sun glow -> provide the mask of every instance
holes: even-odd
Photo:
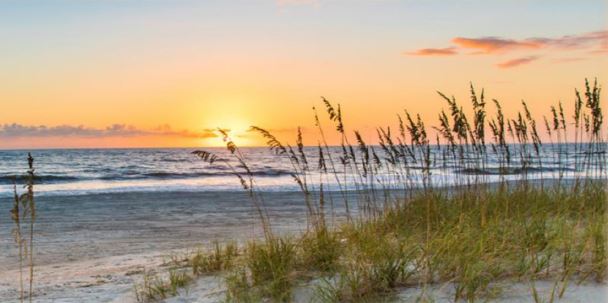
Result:
[[[184,147],[226,146],[216,128],[230,129],[230,136],[238,146],[263,146],[266,142],[259,134],[247,131],[251,124],[267,129],[285,143],[294,142],[297,127],[302,126],[305,144],[317,146],[318,142],[312,107],[318,107],[320,118],[326,119],[320,96],[341,105],[348,131],[360,130],[367,143],[376,139],[376,127],[397,123],[395,114],[405,110],[419,115],[429,127],[437,126],[437,112],[447,104],[435,91],[453,96],[468,108],[469,82],[480,90],[485,87],[487,100],[496,99],[503,102],[505,114],[515,115],[524,99],[533,114],[542,117],[554,102],[563,99],[566,112],[572,104],[572,92],[586,78],[597,78],[602,84],[608,79],[606,33],[606,1],[592,0],[576,6],[576,15],[571,12],[575,4],[552,0],[552,10],[539,2],[522,8],[516,1],[474,1],[465,6],[456,1],[425,0],[413,10],[410,1],[345,1],[277,0],[254,5],[254,1],[180,1],[177,6],[171,1],[145,1],[141,8],[100,0],[80,5],[80,1],[56,1],[62,4],[44,6],[29,5],[27,1],[0,1],[0,37],[13,43],[0,46],[0,149],[42,148]],[[278,1],[294,3],[320,2],[314,9],[305,5],[284,5],[279,14],[273,4]],[[342,139],[328,128],[327,139],[329,145],[340,144]],[[494,13],[492,23],[485,13],[470,14],[473,7],[478,12]],[[512,26],[513,15],[518,16],[518,26]]]
[[[207,146],[216,147],[226,147],[227,140],[231,140],[238,146],[248,146],[255,145],[251,137],[249,130],[250,125],[248,123],[241,121],[237,121],[232,123],[225,123],[221,126],[216,128],[213,132],[214,137],[205,138],[203,144]],[[228,138],[226,138],[222,131],[228,135]]]

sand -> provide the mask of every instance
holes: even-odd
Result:
[[[96,194],[79,196],[51,196],[38,198],[38,222],[36,232],[35,302],[45,303],[50,302],[135,302],[133,287],[134,283],[142,280],[144,270],[167,270],[163,265],[171,254],[181,254],[217,239],[242,241],[260,236],[260,229],[249,205],[246,195],[242,193],[210,192],[164,192],[151,193]],[[301,193],[264,193],[275,230],[281,233],[299,233],[306,227],[305,207],[301,202]],[[15,255],[16,251],[10,234],[11,222],[0,221],[0,302],[18,302],[18,281],[19,273]],[[166,302],[220,302],[224,296],[220,277],[203,277]],[[560,302],[608,302],[608,287],[603,284],[586,283],[578,286],[572,284]],[[511,283],[503,286],[503,294],[497,302],[533,302],[527,284]],[[450,287],[436,287],[432,292],[436,302],[450,302],[451,297]],[[420,289],[411,288],[400,291],[396,299],[408,301],[420,294]],[[537,287],[541,293],[550,292],[552,282],[538,282]],[[309,302],[311,298],[310,292],[298,290],[298,301]],[[8,203],[0,203],[0,213],[8,213]],[[338,215],[343,214],[343,209],[337,208]]]
[[[142,269],[155,269],[166,260],[168,255],[202,247],[215,240],[222,241],[232,240],[243,241],[260,237],[262,231],[245,192],[162,192],[158,193],[115,193],[68,196],[41,196],[37,198],[38,216],[35,237],[35,302],[133,302],[133,282],[141,278]],[[269,193],[265,196],[274,229],[281,233],[299,233],[306,227],[305,210],[300,193]],[[0,302],[16,302],[18,297],[18,267],[17,250],[11,235],[12,221],[2,220],[0,226]],[[0,213],[9,214],[9,203],[0,203]],[[198,292],[207,284],[199,284]]]

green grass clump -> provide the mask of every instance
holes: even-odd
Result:
[[[293,275],[295,256],[296,255],[294,243],[289,239],[284,239],[279,238],[272,239],[264,243],[251,243],[247,249],[245,263],[251,275],[251,286],[257,288],[263,296],[272,298],[275,302],[284,302],[290,300],[293,283]]]
[[[253,291],[249,276],[246,270],[242,268],[240,268],[232,272],[227,275],[225,279],[226,291],[226,302],[233,302],[246,303],[259,302],[263,299],[260,296],[259,292]]]
[[[500,190],[488,188],[447,193],[422,193],[392,209],[377,219],[358,223],[349,223],[336,232],[345,238],[345,253],[338,261],[344,265],[317,287],[317,296],[324,301],[341,302],[364,302],[379,295],[385,297],[401,287],[450,284],[455,300],[473,301],[497,296],[501,292],[500,281],[520,281],[532,285],[531,296],[535,293],[534,280],[556,280],[555,297],[561,296],[571,279],[581,282],[590,278],[596,281],[603,281],[606,272],[605,231],[606,192],[601,183],[576,188],[558,188],[517,187]],[[512,209],[508,215],[504,211],[505,201],[510,201]],[[423,216],[430,201],[432,205],[429,217]],[[481,212],[480,203],[486,204],[485,214]],[[431,225],[427,227],[426,221],[430,218]]]
[[[205,252],[201,250],[198,251],[190,258],[189,263],[192,269],[193,275],[199,275],[217,272],[224,270],[228,270],[232,268],[234,259],[238,254],[237,246],[233,243],[229,243],[222,247],[219,242],[215,242],[214,245],[213,250],[209,252]]]
[[[218,242],[215,242],[212,249],[207,251],[201,249],[193,254],[186,253],[186,255],[176,254],[169,256],[169,260],[162,265],[170,267],[168,272],[164,274],[149,272],[144,272],[143,278],[142,282],[134,286],[135,295],[138,302],[152,302],[165,299],[178,294],[178,290],[187,286],[197,277],[206,274],[211,274],[232,269],[234,264],[234,260],[238,257],[239,253],[238,249],[235,243],[230,243],[223,245]],[[192,274],[188,273],[191,268]]]
[[[235,266],[233,271],[226,276],[225,280],[227,289],[226,294],[227,301],[232,302],[256,302],[262,298],[268,298],[275,302],[286,302],[290,301],[296,275],[295,271],[296,251],[296,247],[293,241],[288,238],[275,238],[262,242],[252,242],[246,247],[243,255],[239,261],[239,266]]]
[[[165,299],[178,294],[178,290],[185,287],[192,281],[192,277],[183,271],[174,270],[170,270],[168,276],[164,278],[158,275],[147,272],[144,275],[142,283],[135,285],[134,289],[137,302],[152,302]]]
[[[589,183],[585,186],[569,186],[541,187],[516,185],[500,187],[486,186],[430,192],[421,191],[372,219],[350,221],[337,228],[305,233],[298,239],[276,237],[270,242],[249,243],[242,256],[236,258],[233,269],[226,278],[227,298],[229,302],[256,302],[262,300],[285,302],[293,300],[293,288],[298,287],[312,289],[314,300],[324,302],[373,302],[389,300],[403,288],[416,287],[423,291],[420,299],[432,299],[432,294],[424,293],[424,289],[435,287],[448,287],[455,301],[474,301],[494,298],[501,294],[503,282],[520,282],[530,285],[530,296],[542,300],[534,282],[542,280],[555,282],[550,298],[562,297],[569,283],[590,280],[603,281],[606,273],[605,233],[606,193],[602,183]],[[504,211],[508,201],[510,212]]]
[[[303,235],[298,245],[299,251],[298,262],[300,263],[297,267],[310,271],[318,271],[322,273],[331,272],[337,269],[339,257],[343,252],[343,246],[337,233],[331,232],[325,227],[323,227],[310,232]]]

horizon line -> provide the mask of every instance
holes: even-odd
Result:
[[[226,146],[182,146],[184,147],[176,146],[165,147],[144,146],[140,147],[44,147],[28,148],[24,147],[10,148],[4,148],[0,147],[0,152],[7,151],[33,151],[56,150],[112,150],[110,149],[119,150],[152,149],[199,149],[203,148],[222,149],[226,149]],[[540,145],[572,144],[589,143],[586,141],[581,141],[577,142],[573,141],[567,141],[565,142],[544,142]],[[266,145],[246,145],[244,146],[238,146],[238,148],[270,148]],[[513,142],[508,142],[509,145],[520,145],[523,143]],[[304,145],[304,147],[310,147],[317,148],[319,145]],[[342,147],[342,145],[330,145],[327,147]],[[369,146],[380,146],[380,144],[366,144]],[[438,146],[445,146],[450,144],[442,143]],[[456,144],[456,146],[465,145],[472,145],[470,144]],[[429,146],[437,146],[437,143],[433,143]],[[531,141],[530,143],[525,143],[528,145],[534,145]],[[486,144],[486,146],[490,146],[493,144]]]

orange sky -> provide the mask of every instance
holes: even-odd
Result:
[[[531,3],[522,8],[501,0],[493,7],[478,1],[466,1],[462,8],[436,1],[352,2],[320,1],[259,1],[204,4],[188,0],[171,5],[164,1],[134,2],[93,1],[89,4],[67,2],[50,8],[43,5],[0,4],[0,37],[11,44],[0,49],[0,148],[217,146],[222,143],[213,130],[218,127],[231,129],[236,142],[241,145],[260,145],[263,140],[245,131],[250,124],[276,131],[280,138],[295,138],[295,128],[303,125],[307,144],[317,144],[311,107],[322,107],[321,96],[342,104],[348,129],[360,129],[370,141],[376,126],[394,125],[397,115],[405,109],[422,115],[429,126],[434,125],[439,111],[444,105],[435,90],[456,96],[463,103],[468,102],[468,82],[486,90],[486,97],[502,100],[507,113],[514,113],[524,98],[537,116],[549,113],[549,105],[562,99],[570,110],[575,87],[581,88],[585,77],[597,77],[602,85],[608,79],[606,9],[604,1],[589,1],[573,10],[570,3],[563,1]],[[545,9],[548,2],[555,6],[549,13]]]

